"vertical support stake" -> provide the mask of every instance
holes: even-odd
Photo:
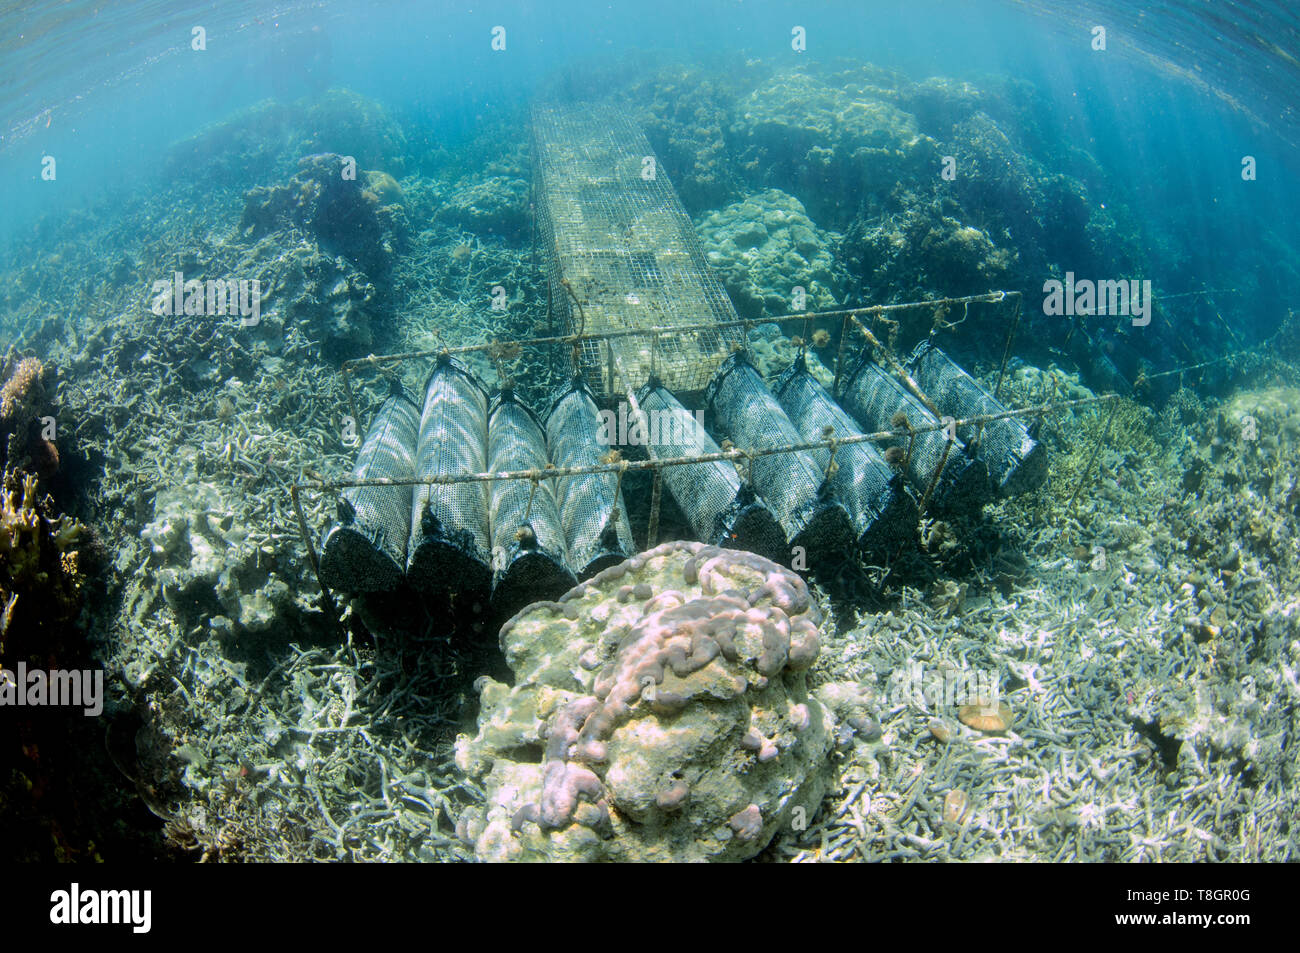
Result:
[[[653,548],[657,543],[659,526],[662,486],[662,467],[656,467],[654,471],[654,477],[652,486],[651,505],[647,535],[646,549]]]

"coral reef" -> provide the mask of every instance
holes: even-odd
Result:
[[[877,289],[888,288],[894,297],[910,300],[971,294],[1000,288],[1008,281],[1016,253],[998,247],[986,232],[946,215],[932,215],[929,210],[913,208],[897,216],[890,215],[874,221],[860,220],[849,229],[837,251],[845,267],[864,278],[867,285]]]
[[[900,105],[914,116],[920,129],[939,140],[950,140],[954,126],[978,111],[994,108],[997,100],[983,89],[969,82],[943,77],[931,77],[914,84],[902,86],[899,91]]]
[[[0,446],[4,451],[3,462],[4,467],[27,469],[43,479],[52,477],[59,468],[59,455],[56,443],[47,438],[40,418],[49,412],[47,392],[53,381],[54,369],[34,357],[18,358],[11,351],[0,362]]]
[[[291,102],[262,101],[170,147],[166,160],[166,173],[184,183],[200,181],[208,185],[244,190],[254,183],[288,176],[296,157],[318,153],[335,152],[355,157],[361,168],[383,168],[398,176],[405,173],[410,154],[406,136],[381,105],[350,90],[333,89],[316,99]]]
[[[246,237],[256,240],[271,232],[294,226],[312,235],[326,253],[342,255],[375,280],[383,280],[391,270],[393,258],[402,249],[408,230],[401,189],[388,173],[359,171],[356,178],[344,178],[347,163],[344,157],[330,152],[300,158],[298,173],[284,186],[256,187],[246,193],[241,229]]]
[[[1105,268],[1112,258],[1105,244],[1112,236],[1111,230],[1088,231],[1091,213],[1087,191],[1080,182],[1060,173],[1050,173],[1038,160],[1024,152],[1002,126],[985,113],[978,112],[954,126],[953,141],[961,143],[961,171],[954,182],[956,194],[963,207],[978,211],[1006,232],[1004,241],[1016,247],[1028,272],[1040,275],[1049,263],[1068,262],[1071,268],[1091,270]]]
[[[309,337],[321,341],[323,357],[337,361],[372,351],[390,323],[391,311],[383,284],[377,285],[344,257],[331,257],[305,236],[296,241],[286,237],[264,239],[249,255],[249,270],[262,276],[263,287],[271,290],[264,300],[265,313],[259,326],[248,330],[247,335],[275,354],[283,350],[285,326],[297,326]]]
[[[514,175],[499,174],[486,178],[476,175],[464,177],[448,190],[436,215],[437,222],[454,225],[480,236],[498,238],[514,244],[527,240],[531,223],[529,211],[529,185],[527,179]]]
[[[8,664],[15,660],[37,660],[42,665],[58,659],[65,649],[68,632],[81,607],[83,579],[79,564],[79,545],[88,531],[71,517],[53,515],[49,497],[39,497],[36,476],[6,469],[0,491],[0,664]]]
[[[303,110],[303,120],[298,128],[301,136],[298,154],[336,152],[354,156],[361,167],[386,169],[399,176],[405,174],[408,157],[408,141],[402,127],[388,115],[387,110],[379,103],[351,90],[331,89]]]
[[[802,579],[761,556],[679,541],[661,546],[605,570],[555,603],[539,603],[523,611],[503,627],[500,640],[516,679],[513,688],[487,678],[482,681],[478,735],[457,738],[456,763],[487,786],[487,804],[462,816],[457,828],[483,860],[738,860],[756,855],[799,808],[805,818],[814,814],[827,784],[833,720],[824,706],[807,691],[804,672],[817,658],[820,615]]]
[[[141,536],[150,546],[161,596],[178,617],[189,624],[202,623],[218,637],[234,641],[245,635],[266,632],[274,622],[285,624],[294,611],[306,611],[310,604],[303,596],[305,573],[288,569],[274,556],[249,539],[249,531],[235,520],[232,508],[217,487],[200,481],[160,491],[154,501],[154,519],[142,529]]]
[[[164,172],[172,178],[184,182],[197,178],[209,185],[234,190],[246,190],[252,183],[290,176],[296,156],[317,150],[301,148],[297,126],[302,117],[295,104],[263,101],[174,144],[168,149],[164,162]]]
[[[652,80],[648,106],[639,110],[638,118],[659,159],[663,163],[684,206],[693,215],[704,209],[719,208],[741,190],[726,138],[729,113],[734,96],[725,78],[696,68],[684,66],[663,66],[656,70]],[[634,108],[646,100],[632,91],[628,104]]]
[[[340,360],[370,351],[392,318],[389,300],[393,268],[409,244],[409,227],[405,208],[406,194],[398,182],[386,172],[358,170],[357,179],[342,179],[343,157],[324,153],[300,159],[298,173],[284,186],[258,187],[246,193],[240,235],[249,242],[238,264],[238,273],[259,278],[263,292],[261,324],[244,332],[272,352],[281,350],[285,326],[301,326],[311,338],[321,340],[326,358]],[[209,271],[200,262],[204,256],[199,256],[187,273]]]
[[[104,718],[52,722],[67,738],[0,736],[17,765],[0,788],[0,822],[9,851],[86,858],[168,849],[190,859],[462,860],[497,857],[963,861],[1295,859],[1295,743],[1300,686],[1296,398],[1294,321],[1267,356],[1205,369],[1200,395],[1180,389],[1158,414],[1124,402],[1076,501],[1069,498],[1108,422],[1105,406],[1050,415],[1041,424],[1057,467],[1041,493],[993,504],[976,527],[925,519],[922,550],[880,567],[851,562],[862,598],[836,602],[812,668],[763,676],[761,634],[751,658],[716,656],[694,672],[695,645],[660,663],[658,634],[691,605],[747,614],[759,574],[729,563],[719,593],[685,582],[685,549],[521,616],[506,638],[519,684],[509,688],[484,632],[419,609],[399,641],[371,627],[356,605],[343,605],[344,640],[322,607],[284,490],[291,479],[346,474],[354,453],[339,435],[345,396],[331,358],[546,334],[545,291],[528,251],[526,115],[515,105],[489,112],[471,144],[440,138],[441,127],[401,129],[361,97],[331,92],[316,103],[262,105],[175,148],[165,174],[135,194],[49,217],[15,241],[0,284],[0,308],[24,350],[0,373],[0,418],[32,424],[47,409],[57,364],[62,478],[85,449],[72,509],[112,547],[100,578],[86,576],[88,533],[67,541],[81,581],[65,632],[86,625],[109,677]],[[812,272],[831,300],[877,303],[1005,286],[1033,292],[1062,265],[1091,276],[1161,276],[1171,318],[1125,339],[1081,324],[1071,341],[1130,369],[1119,353],[1181,360],[1258,323],[1295,284],[1290,252],[1274,237],[1190,251],[1176,220],[1138,255],[1133,244],[1152,227],[1126,211],[1124,183],[1106,179],[1082,149],[1044,134],[1053,112],[1016,82],[921,81],[871,67],[786,69],[785,58],[708,72],[645,60],[561,93],[626,101],[697,221],[721,221],[743,200],[798,211],[817,243],[809,256],[790,227],[763,227],[764,273],[749,287],[740,242],[718,262],[757,316]],[[143,289],[177,269],[188,278],[260,278],[264,305],[259,327],[212,315],[152,316]],[[999,676],[1010,716],[973,728],[959,704],[884,694],[880,684],[916,664],[943,675],[981,669]],[[1091,394],[1060,353],[1010,361],[1001,396],[1014,407]],[[12,567],[31,582],[33,521],[53,544],[62,524],[23,476],[10,474],[3,497]],[[40,595],[2,601],[10,610],[4,653],[90,665],[24,616],[57,577],[43,542]],[[990,388],[1008,311],[974,308],[942,316]],[[514,378],[539,403],[566,356],[527,351],[475,369]],[[299,156],[356,155],[355,194],[333,196]],[[770,325],[749,329],[750,350],[769,373],[787,365],[799,347]],[[102,800],[100,825],[74,827],[54,803],[60,787],[74,807]],[[1018,349],[1055,344],[1027,296]],[[112,764],[94,787],[89,761],[109,748],[141,786],[126,789]],[[355,381],[361,415],[386,394],[389,380]],[[615,693],[620,673],[650,664],[635,698]],[[489,669],[480,721],[472,725],[472,681]],[[306,493],[307,522],[323,525],[329,503]],[[1227,382],[1250,387],[1221,405],[1203,397]],[[1148,402],[1183,380],[1165,376],[1138,392]],[[487,288],[508,288],[507,310],[487,307]],[[1231,285],[1239,297],[1172,295]],[[957,179],[937,175],[943,154],[957,155]],[[334,233],[355,213],[362,243]],[[241,230],[242,195],[262,190]],[[717,693],[685,696],[716,673]],[[418,388],[424,368],[397,371]]]
[[[830,247],[840,236],[820,231],[810,220],[803,205],[795,197],[776,189],[768,189],[707,216],[696,226],[708,254],[709,264],[722,280],[740,316],[748,318],[778,315],[804,310],[825,310],[836,306],[835,280]],[[805,288],[805,306],[796,308],[792,297],[795,286]]]
[[[880,77],[842,77],[834,84],[797,69],[771,77],[738,102],[730,131],[740,163],[751,180],[796,194],[808,207],[813,219],[838,229],[848,224],[858,208],[844,196],[862,197],[889,193],[900,180],[931,178],[937,168],[938,144],[918,131],[915,118],[882,97],[889,95],[869,81]]]

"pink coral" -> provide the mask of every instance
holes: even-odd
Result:
[[[617,595],[620,602],[647,597],[641,617],[619,642],[613,657],[597,672],[591,695],[581,696],[559,708],[549,721],[541,803],[515,820],[531,819],[551,830],[571,824],[583,796],[602,809],[587,816],[604,816],[603,784],[588,766],[607,761],[607,741],[619,726],[642,704],[657,715],[670,715],[703,694],[722,702],[766,686],[771,677],[808,667],[817,656],[819,614],[801,577],[756,554],[691,543],[672,542],[605,571],[566,595],[560,603],[575,600],[657,557],[685,549],[691,553],[683,568],[683,583],[700,588],[698,597],[673,589],[653,594],[647,586],[621,587]],[[777,745],[752,730],[740,743],[765,763],[779,756]],[[689,677],[720,657],[729,665],[713,677],[693,680]],[[806,707],[794,714],[800,728],[809,724]],[[686,794],[675,789],[667,800],[677,802]],[[663,686],[668,672],[674,676],[671,691]]]
[[[763,824],[762,812],[757,805],[751,803],[746,808],[732,816],[729,820],[729,825],[741,841],[752,841],[761,833]]]

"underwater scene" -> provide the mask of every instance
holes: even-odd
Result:
[[[1277,862],[1300,852],[1300,14],[1286,2],[696,1],[73,3],[14,5],[0,15],[0,842],[9,861],[285,862]]]

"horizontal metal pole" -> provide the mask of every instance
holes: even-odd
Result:
[[[359,487],[442,485],[469,482],[489,482],[505,480],[539,480],[563,477],[636,470],[647,470],[720,461],[735,461],[770,455],[845,446],[907,436],[907,434],[943,430],[947,425],[940,423],[906,430],[890,430],[850,437],[834,438],[750,451],[734,449],[693,456],[635,461],[624,461],[583,467],[551,468],[491,473],[464,473],[422,478],[321,481],[293,484],[300,489],[326,490]],[[1108,394],[993,414],[956,420],[953,426],[960,427],[1006,419],[1050,413],[1076,406],[1115,400],[1118,395]]]
[[[816,312],[811,311],[759,319],[740,319],[733,321],[633,328],[612,331],[522,339],[500,340],[480,344],[422,350],[383,355],[371,355],[346,361],[340,366],[345,370],[442,355],[453,355],[485,351],[514,346],[534,346],[552,344],[574,344],[589,340],[596,341],[687,332],[744,328],[750,329],[767,324],[885,313],[946,305],[978,303],[999,303],[1010,297],[1021,296],[1019,291],[997,291],[979,295],[883,305],[876,305]]]

